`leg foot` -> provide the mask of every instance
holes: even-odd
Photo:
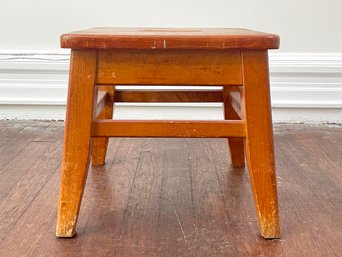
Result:
[[[267,51],[243,51],[243,67],[244,85],[242,97],[242,101],[243,115],[246,121],[246,157],[251,184],[256,207],[261,235],[265,238],[278,238],[280,233],[279,222],[277,192],[273,137],[271,111],[268,66]]]
[[[90,160],[91,140],[91,124],[94,117],[94,105],[96,104],[97,92],[95,89],[96,55],[96,51],[92,50],[72,50],[71,57],[68,97],[64,139],[64,144],[60,190],[58,206],[56,233],[57,237],[71,237],[75,234],[78,215],[85,185]]]
[[[241,138],[229,138],[228,141],[229,145],[230,153],[231,158],[232,166],[237,168],[241,167],[245,167],[245,163],[244,146],[244,140]]]

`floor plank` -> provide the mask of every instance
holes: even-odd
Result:
[[[93,167],[89,174],[79,219],[77,237],[70,239],[56,239],[54,234],[59,183],[63,128],[63,122],[19,121],[0,121],[0,256],[183,256],[341,256],[342,248],[340,241],[342,234],[342,127],[334,125],[279,124],[275,126],[275,142],[282,235],[280,240],[264,240],[259,235],[253,201],[247,172],[243,169],[233,169],[230,163],[226,139],[111,139],[105,167]]]

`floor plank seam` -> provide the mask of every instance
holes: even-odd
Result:
[[[15,222],[7,232],[5,232],[5,234],[1,240],[0,239],[0,244],[7,236],[17,224],[26,212],[27,210],[32,204],[48,182],[51,178],[53,174],[59,170],[59,168],[57,168],[52,172],[50,173],[47,179],[35,195],[27,206],[23,209],[21,213]]]
[[[136,178],[137,175],[139,171],[139,169],[141,165],[141,161],[143,157],[143,152],[142,150],[139,154],[139,158],[137,164],[137,166],[134,173],[132,184],[130,189],[129,196],[127,200],[127,204],[124,211],[124,218],[122,222],[122,228],[120,230],[120,240],[122,240],[122,237],[123,229],[126,223],[127,218],[127,214],[130,200]]]

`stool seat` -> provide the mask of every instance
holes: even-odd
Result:
[[[232,167],[244,167],[246,160],[258,218],[261,235],[266,238],[279,238],[279,222],[274,153],[267,50],[279,47],[279,36],[243,29],[209,29],[115,28],[95,28],[61,35],[61,47],[71,48],[68,95],[65,126],[61,181],[56,232],[57,237],[72,237],[76,232],[76,225],[86,180],[89,165],[105,165],[109,137],[185,137],[200,138],[207,137],[228,139]],[[223,102],[224,115],[221,120],[113,120],[113,103],[122,102],[166,102]],[[153,90],[146,89],[146,85],[173,85],[175,89],[163,91],[157,87]],[[139,91],[118,89],[116,85],[139,85]],[[182,85],[197,86],[190,90],[176,89]],[[198,86],[213,88],[202,91]],[[214,89],[215,86],[223,86],[220,90]]]
[[[94,28],[61,35],[61,44],[62,48],[88,48],[101,49],[277,49],[279,46],[279,38],[277,35],[254,31],[246,29],[232,28],[222,28],[218,29],[212,28],[175,29],[169,28],[118,28],[105,27],[101,28]]]

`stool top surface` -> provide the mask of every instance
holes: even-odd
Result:
[[[279,36],[272,34],[237,28],[122,28],[102,27],[68,33],[61,36],[61,48],[84,49],[139,49],[143,50],[154,49],[246,49],[275,49],[279,48]]]

